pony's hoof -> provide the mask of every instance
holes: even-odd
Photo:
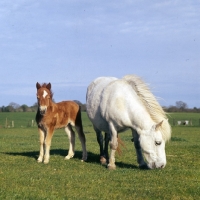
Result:
[[[142,164],[144,165],[140,165],[139,168],[143,170],[147,170],[150,169],[147,164]]]
[[[86,162],[87,160],[87,158],[83,158],[82,157],[81,162]]]
[[[109,165],[106,167],[110,170],[116,170],[116,166],[114,165]]]
[[[106,157],[100,156],[100,161],[101,165],[107,165],[107,160],[104,158]]]

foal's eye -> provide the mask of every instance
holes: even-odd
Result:
[[[162,144],[161,143],[160,141],[155,141],[155,145],[157,146]]]

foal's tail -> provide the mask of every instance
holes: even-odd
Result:
[[[121,146],[124,148],[126,148],[125,144],[124,143],[120,138],[118,134],[118,146],[116,152],[117,150],[118,155],[122,156],[120,155],[122,155],[122,151]]]
[[[81,107],[79,104],[79,108],[76,119],[76,124],[78,125],[82,132],[83,132],[82,118],[81,115]]]

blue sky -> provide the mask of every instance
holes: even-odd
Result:
[[[92,80],[100,76],[114,76],[120,78],[127,74],[136,74],[149,83],[153,93],[160,98],[160,104],[166,106],[175,105],[176,101],[185,101],[189,107],[200,107],[200,8],[200,0],[172,0],[166,1],[154,0],[150,1],[138,0],[109,1],[75,0],[0,0],[0,75],[0,106],[6,106],[10,103],[33,105],[36,101],[36,82],[51,82],[55,101],[70,100],[78,100],[85,104],[86,88]]]

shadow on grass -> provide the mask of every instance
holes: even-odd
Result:
[[[28,152],[0,152],[3,154],[14,156],[22,156],[34,158],[36,160],[37,160],[39,153],[39,151],[32,151]],[[91,152],[88,152],[88,160],[85,162],[95,164],[101,165],[100,164],[99,158],[100,158],[98,154],[95,154]],[[51,150],[50,151],[50,155],[57,155],[65,157],[66,156],[68,151],[67,150],[59,149],[53,149]],[[117,169],[118,168],[127,168],[138,169],[139,167],[135,165],[129,164],[122,162],[116,162]],[[74,158],[79,159],[83,158],[82,157],[82,151],[75,151],[75,153]]]

